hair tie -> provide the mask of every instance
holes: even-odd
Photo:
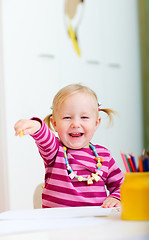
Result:
[[[101,103],[99,101],[98,106],[98,111],[102,110],[100,109]]]

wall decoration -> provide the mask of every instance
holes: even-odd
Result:
[[[78,28],[81,22],[82,18],[83,9],[84,5],[84,0],[65,0],[64,17],[65,15],[66,28],[69,36],[72,42],[73,46],[75,50],[79,57],[80,55],[81,57],[81,53],[78,40]]]

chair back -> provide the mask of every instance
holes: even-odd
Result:
[[[44,186],[44,183],[40,183],[40,185],[39,183],[35,189],[33,196],[33,205],[34,209],[42,208],[42,194]]]

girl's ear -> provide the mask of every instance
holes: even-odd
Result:
[[[97,129],[101,121],[101,118],[99,117],[96,122],[96,129]]]
[[[56,123],[56,122],[53,116],[51,116],[50,120],[53,127],[56,132],[57,132]]]

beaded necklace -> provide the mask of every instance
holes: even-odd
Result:
[[[86,181],[88,185],[93,184],[93,180],[94,181],[98,182],[103,173],[100,169],[102,165],[101,163],[103,162],[103,158],[98,155],[96,151],[96,149],[93,145],[89,143],[89,146],[93,152],[95,156],[95,161],[97,161],[97,165],[95,166],[98,168],[96,168],[94,173],[90,173],[92,174],[90,175],[86,178],[82,176],[78,175],[80,176],[77,175],[77,171],[73,171],[73,170],[69,164],[67,154],[67,149],[64,145],[63,147],[65,160],[66,167],[69,173],[70,180],[71,179],[73,179],[75,177],[78,181],[82,182],[80,181]]]

